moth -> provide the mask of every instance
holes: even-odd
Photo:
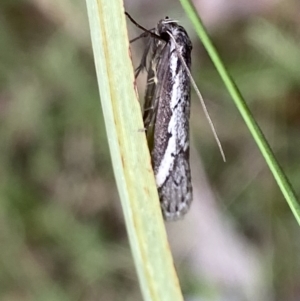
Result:
[[[145,32],[139,37],[146,37],[148,42],[140,64],[135,71],[136,78],[142,70],[147,70],[147,85],[143,108],[143,119],[155,177],[162,211],[165,220],[174,221],[183,217],[189,211],[193,196],[189,155],[189,125],[191,98],[191,83],[196,86],[190,72],[192,44],[186,30],[175,21],[167,17],[159,21],[155,29],[147,30],[138,24],[126,13],[132,22]]]
[[[192,44],[184,28],[175,21],[167,17],[158,23],[156,29],[151,31],[154,35],[148,34],[148,44],[139,66],[136,70],[136,76],[144,69],[148,71],[147,84],[143,109],[143,117],[151,158],[163,215],[166,220],[176,220],[184,215],[188,210],[192,201],[192,192],[191,175],[189,157],[189,128],[190,106],[190,96],[191,86],[189,77],[186,69],[190,68]],[[179,52],[185,62],[185,66],[179,56]]]

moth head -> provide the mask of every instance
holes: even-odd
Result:
[[[187,33],[183,27],[179,25],[177,20],[171,19],[168,17],[163,18],[165,19],[160,20],[157,26],[156,30],[157,36],[158,34],[161,38],[161,39],[165,41],[165,43],[169,43],[171,37],[171,35],[178,45],[183,45],[181,46],[187,47],[191,50],[192,49],[192,45]],[[157,44],[164,43],[161,40]]]
[[[164,19],[160,20],[157,26],[157,34],[163,39],[167,42],[169,41],[169,32],[171,32],[176,28],[179,26],[177,20],[174,20],[166,16]]]

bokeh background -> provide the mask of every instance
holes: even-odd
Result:
[[[128,243],[123,217],[113,175],[94,67],[85,2],[65,0],[1,0],[0,5],[0,261],[0,301],[54,300],[59,301],[138,300],[142,298]],[[193,171],[194,201],[191,210],[184,220],[166,225],[177,271],[186,300],[220,300],[232,301],[265,300],[300,301],[300,229],[256,146],[179,3],[171,0],[127,0],[124,5],[134,18],[147,28],[153,28],[159,20],[167,15],[180,21],[186,28],[194,44],[192,72],[205,99],[227,156],[227,163],[223,163],[198,100],[193,93],[191,124],[191,163]],[[203,19],[222,58],[239,87],[299,196],[300,158],[300,2],[296,0],[195,0],[194,3]],[[141,40],[132,45],[133,64],[137,66],[144,44]],[[138,36],[141,32],[128,22],[130,38]],[[139,85],[142,96],[145,83],[141,75]]]

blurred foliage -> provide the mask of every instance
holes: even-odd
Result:
[[[98,93],[84,2],[45,2],[35,1],[0,1],[0,133],[1,137],[0,152],[0,300],[141,300],[115,187]],[[208,105],[224,145],[228,163],[223,165],[204,117],[199,119],[200,105],[194,100],[192,116],[192,133],[194,142],[205,161],[205,166],[212,185],[218,193],[222,207],[232,215],[241,233],[261,250],[265,258],[266,274],[274,291],[274,300],[298,300],[300,284],[300,251],[299,228],[255,145],[200,44],[194,41],[193,72]],[[244,18],[215,29],[213,39],[221,55],[244,95],[299,196],[300,161],[299,157],[300,141],[300,62],[298,21],[296,16],[278,8],[277,13],[256,18]],[[188,294],[197,291],[195,280],[185,269],[181,277],[184,291]],[[153,12],[153,25],[164,14]]]
[[[201,142],[201,152],[211,160],[205,161],[206,168],[226,208],[234,217],[240,231],[264,253],[266,274],[273,286],[274,292],[274,300],[299,300],[299,253],[300,249],[299,228],[292,215],[267,167],[234,107],[229,104],[229,97],[224,90],[222,84],[209,60],[204,53],[200,60],[201,67],[198,80],[203,87],[203,95],[210,95],[213,104],[212,109],[220,129],[220,135],[225,143],[226,154],[228,162],[224,168],[219,162],[216,166],[215,148],[213,144],[205,151]],[[272,20],[272,16],[267,16],[270,20],[255,18],[239,21],[215,33],[214,39],[219,52],[263,130],[277,157],[298,195],[300,191],[298,183],[300,175],[300,163],[299,156],[300,142],[299,138],[300,132],[299,124],[300,116],[300,69],[299,34],[293,26],[296,20],[290,19],[284,19],[284,14]],[[198,117],[198,124],[193,128],[200,142],[202,134],[198,133],[200,126]]]
[[[1,249],[0,254],[0,300],[99,300],[99,296],[105,300],[121,300],[122,291],[128,292],[134,284],[133,295],[137,293],[136,279],[123,224],[118,207],[118,197],[114,183],[105,130],[100,105],[86,15],[85,3],[76,6],[84,18],[85,37],[74,38],[70,32],[34,3],[6,1],[0,3],[0,42],[1,46],[0,67],[0,119],[1,146],[0,159],[1,163],[0,178]],[[57,15],[65,13],[68,18],[67,11],[56,11]]]

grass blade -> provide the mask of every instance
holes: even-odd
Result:
[[[299,225],[300,225],[300,207],[295,193],[292,187],[275,157],[272,150],[269,145],[260,128],[255,120],[246,103],[238,88],[235,84],[225,67],[220,58],[207,33],[206,30],[195,9],[189,0],[180,0],[181,3],[187,14],[191,20],[198,35],[205,48],[214,64],[226,87],[233,100],[244,120],[271,171],[279,187],[292,211]]]
[[[183,300],[168,243],[159,203],[158,196],[144,131],[139,131],[143,126],[140,107],[134,87],[135,83],[126,26],[123,3],[121,0],[108,1],[104,0],[86,0],[87,5],[95,62],[103,112],[115,176],[119,192],[131,247],[144,299],[149,301],[159,300],[172,301]]]

